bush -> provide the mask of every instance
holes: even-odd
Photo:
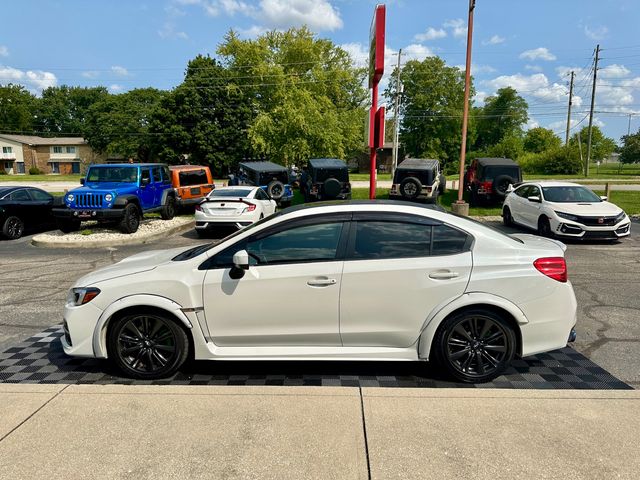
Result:
[[[7,173],[4,168],[1,168],[0,166],[0,175],[6,175]]]
[[[561,146],[563,147],[553,148],[540,153],[525,153],[517,160],[525,174],[543,174],[547,175],[560,174],[578,174],[582,168],[582,163],[576,150],[571,147]]]
[[[42,173],[40,169],[34,166],[29,168],[29,175],[41,175]]]

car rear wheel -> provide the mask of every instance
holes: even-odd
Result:
[[[499,315],[489,310],[475,309],[462,312],[447,319],[439,329],[434,340],[434,355],[437,362],[450,376],[459,381],[467,383],[480,383],[489,381],[499,376],[509,365],[515,355],[516,347],[516,336],[512,327]]]
[[[15,216],[9,216],[5,221],[2,228],[2,235],[8,239],[17,239],[21,237],[24,232],[24,223],[19,217]]]
[[[506,206],[503,210],[503,221],[504,225],[508,227],[512,227],[513,225],[513,219],[509,208],[507,207]]]
[[[172,319],[167,315],[155,313],[148,314],[136,313],[115,320],[114,324],[110,327],[108,337],[108,354],[119,370],[123,372],[125,376],[140,379],[152,379],[163,378],[173,375],[187,359],[189,344],[186,332]]]
[[[412,177],[408,177],[403,180],[400,185],[400,192],[402,196],[409,199],[413,199],[419,196],[422,189],[422,185],[419,179]]]
[[[161,218],[164,220],[170,220],[174,218],[176,211],[176,202],[174,197],[168,197],[165,204],[161,210]]]
[[[122,232],[126,234],[130,234],[135,233],[138,229],[140,221],[140,217],[138,207],[134,204],[131,203],[126,205],[124,209],[123,216],[120,222],[119,227]]]
[[[537,231],[539,236],[545,237],[548,238],[552,238],[553,234],[551,230],[549,219],[545,216],[541,216],[538,222],[538,229]]]

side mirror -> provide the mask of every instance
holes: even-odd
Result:
[[[605,194],[605,196],[600,196],[600,199],[604,201],[608,201],[608,198]]]
[[[532,202],[541,203],[541,200],[539,196],[529,196],[528,199],[528,201]]]
[[[85,183],[86,179],[84,177],[80,179],[80,183],[81,185],[85,185]]]
[[[240,250],[233,255],[233,263],[236,268],[244,270],[249,270],[249,253],[245,250]]]

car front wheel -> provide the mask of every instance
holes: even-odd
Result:
[[[108,354],[117,367],[125,376],[140,379],[152,379],[165,378],[174,374],[187,359],[189,344],[187,335],[183,329],[166,314],[148,313],[136,313],[124,316],[116,320],[109,330],[108,339]]]
[[[553,237],[553,233],[551,229],[549,219],[545,216],[541,216],[538,222],[538,235],[544,237],[548,238],[552,238]]]
[[[2,227],[2,235],[8,239],[17,239],[21,237],[24,232],[24,223],[19,217],[13,216],[9,216],[5,221]]]
[[[122,232],[126,234],[130,234],[135,233],[138,229],[140,221],[140,217],[138,209],[135,204],[130,203],[126,205],[124,209],[123,216],[120,222],[119,227]]]
[[[515,355],[516,347],[516,338],[513,328],[500,316],[490,310],[476,309],[462,312],[447,319],[439,329],[434,340],[434,354],[436,362],[452,377],[456,380],[467,383],[480,383],[492,380],[499,376],[509,365]]]

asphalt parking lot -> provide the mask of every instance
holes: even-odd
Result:
[[[571,280],[574,286],[579,306],[577,330],[578,336],[573,348],[592,362],[586,363],[578,358],[589,370],[588,374],[598,374],[594,364],[634,388],[640,387],[640,373],[637,360],[640,356],[640,324],[637,320],[640,309],[640,278],[637,273],[640,260],[640,223],[633,221],[631,237],[615,244],[589,243],[569,243],[567,255]],[[37,335],[50,338],[55,337],[55,326],[61,322],[61,314],[67,291],[75,279],[96,268],[113,263],[140,251],[190,245],[201,243],[193,231],[161,240],[153,245],[124,246],[112,248],[74,250],[64,249],[44,249],[32,246],[28,237],[13,241],[0,241],[0,263],[2,267],[2,288],[0,292],[0,352],[6,351]],[[382,378],[369,366],[363,371],[353,362],[331,365],[328,374],[334,381],[327,384],[338,385],[353,384],[354,377],[364,377],[381,385],[386,381],[397,382],[412,376],[411,371],[390,375],[385,365],[379,366],[384,370]],[[251,380],[264,380],[270,373],[263,370],[251,372],[244,367],[241,372],[225,366],[225,382],[251,384]],[[313,364],[306,373],[304,365],[288,372],[289,377],[301,380],[297,384],[318,384],[317,363]],[[556,358],[525,361],[511,374],[516,375],[534,367],[547,368]],[[203,375],[209,367],[197,366],[190,378],[181,378],[183,384],[193,382],[193,375]],[[506,379],[512,387],[525,386],[517,376]],[[427,386],[448,386],[435,380]],[[49,333],[40,334],[49,328]]]

